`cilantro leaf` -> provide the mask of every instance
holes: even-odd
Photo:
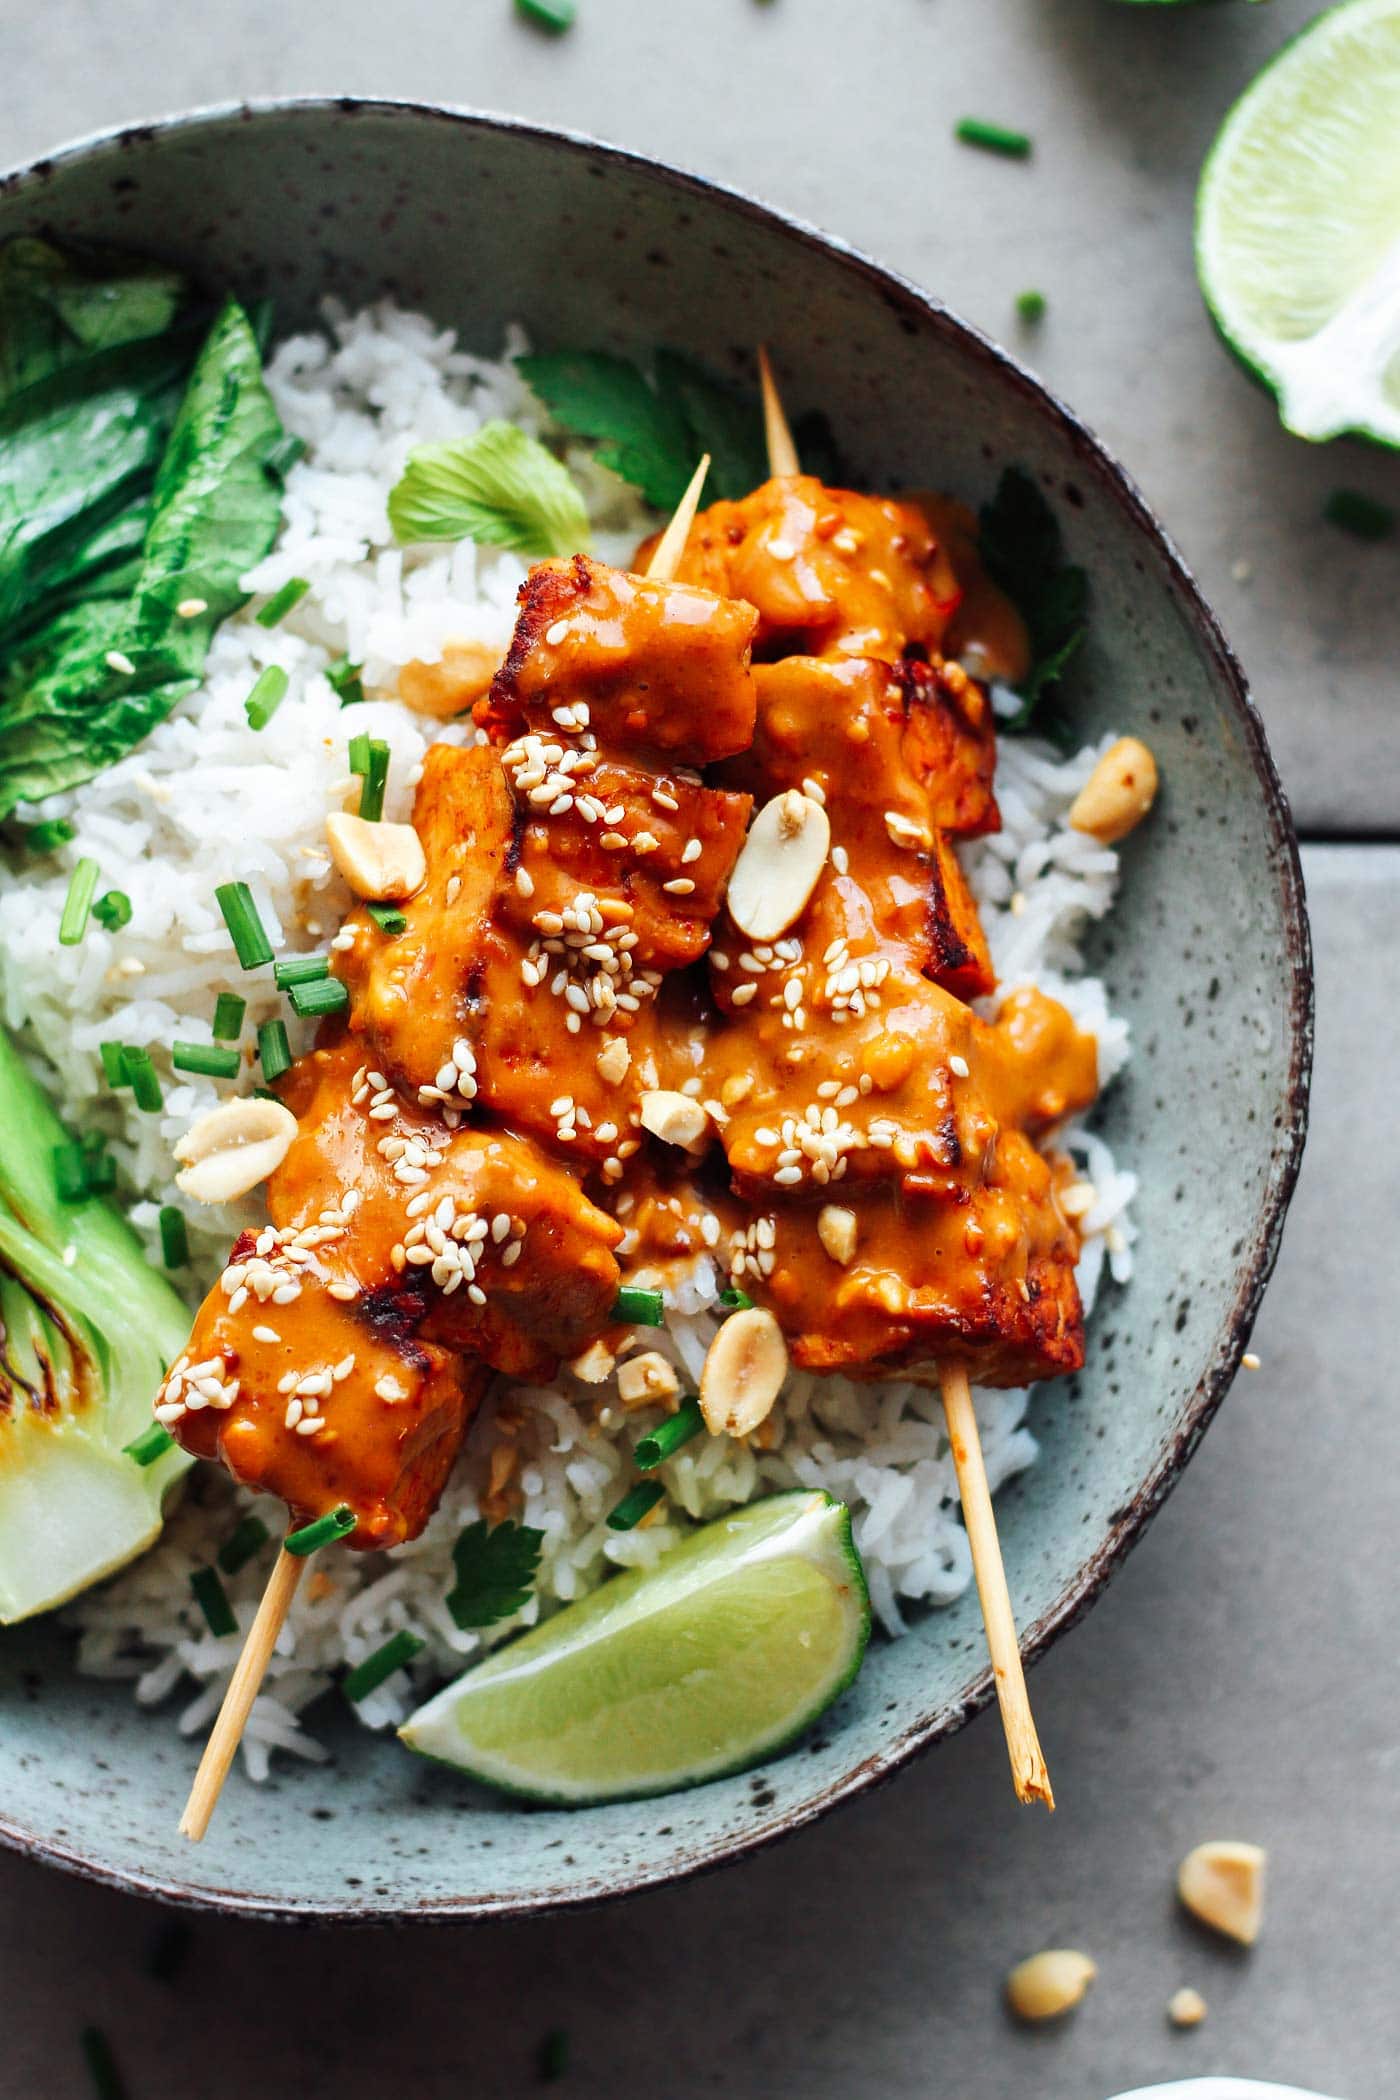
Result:
[[[583,498],[569,473],[542,444],[511,424],[496,419],[469,436],[415,448],[388,500],[389,518],[396,537],[403,542],[466,539],[527,554],[564,555],[587,547],[590,532]]]
[[[1064,563],[1060,526],[1038,485],[1022,468],[1005,469],[993,500],[980,511],[980,555],[991,578],[1008,594],[1026,622],[1033,655],[1030,671],[1017,688],[1024,704],[1017,715],[999,725],[1007,733],[1028,729],[1046,694],[1058,681],[1086,635],[1088,614],[1088,579],[1081,567]]]
[[[759,397],[716,380],[704,367],[681,353],[662,349],[655,358],[655,380],[660,397],[674,402],[690,430],[689,472],[704,452],[712,457],[707,496],[733,500],[743,498],[769,477]]]
[[[458,1581],[445,1600],[454,1621],[463,1629],[482,1629],[512,1615],[529,1601],[539,1564],[543,1532],[508,1521],[489,1528],[483,1518],[465,1528],[452,1551]]]
[[[674,398],[656,394],[636,366],[619,356],[591,351],[522,356],[516,362],[522,376],[561,423],[579,435],[601,441],[597,458],[640,490],[649,503],[661,510],[672,510],[684,492],[696,464],[695,449],[687,419]]]

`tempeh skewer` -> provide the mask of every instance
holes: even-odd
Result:
[[[1054,1796],[1031,1710],[1010,1597],[967,1373],[960,1366],[939,1365],[938,1380],[954,1462],[1015,1792],[1022,1803],[1040,1802],[1053,1812]],[[764,345],[759,345],[758,356],[769,467],[774,479],[798,475],[800,463]]]
[[[203,1752],[179,1826],[180,1834],[197,1843],[204,1838],[309,1557],[288,1551],[285,1543],[278,1555]],[[697,507],[711,458],[704,455],[646,571],[651,581],[673,581]]]

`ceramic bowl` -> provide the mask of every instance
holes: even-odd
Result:
[[[749,360],[758,335],[778,350],[793,412],[824,409],[860,485],[937,485],[977,500],[1012,461],[1042,481],[1093,584],[1093,625],[1067,698],[1079,734],[1133,728],[1154,746],[1164,783],[1156,815],[1127,846],[1122,901],[1091,953],[1133,1029],[1136,1057],[1103,1106],[1102,1127],[1141,1180],[1137,1275],[1096,1317],[1086,1373],[1041,1392],[1031,1414],[1043,1457],[998,1500],[1002,1540],[1028,1657],[1042,1653],[1094,1599],[1178,1476],[1231,1381],[1273,1260],[1304,1137],[1311,1014],[1309,945],[1295,841],[1259,719],[1215,618],[1141,496],[1084,426],[1016,363],[922,292],[847,248],[737,195],[604,146],[492,118],[403,104],[318,100],[216,110],[91,140],[0,181],[0,238],[35,229],[123,244],[172,258],[214,285],[275,299],[279,328],[310,321],[325,294],[356,303],[390,294],[459,329],[470,347],[498,355],[505,321],[520,318],[538,343],[643,351],[666,340],[724,369]],[[252,1914],[362,1920],[526,1913],[637,1889],[739,1856],[859,1793],[962,1725],[990,1696],[978,1607],[970,1591],[956,1607],[920,1617],[904,1640],[876,1643],[856,1686],[796,1750],[765,1768],[663,1800],[560,1813],[509,1806],[331,1716],[332,1762],[287,1770],[261,1790],[234,1773],[206,1843],[193,1849],[174,1830],[199,1746],[131,1704],[126,1690],[76,1678],[65,1632],[51,1620],[0,1634],[0,1833],[34,1855],[145,1893]]]

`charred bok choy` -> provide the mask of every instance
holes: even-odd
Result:
[[[63,1193],[62,1162],[73,1149],[63,1127],[6,1036],[0,1037],[0,1624],[51,1608],[136,1556],[160,1534],[163,1496],[190,1461],[168,1444],[144,1465],[123,1448],[144,1435],[140,1458],[152,1451],[150,1397],[186,1338],[189,1314],[150,1265],[132,1231],[101,1196]]]
[[[271,547],[281,513],[277,469],[287,442],[262,376],[262,354],[255,323],[234,300],[211,313],[178,275],[160,265],[21,238],[0,251],[0,815],[91,778],[126,754],[198,684],[214,629],[245,599],[240,580]]]

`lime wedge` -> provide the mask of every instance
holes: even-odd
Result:
[[[506,1791],[564,1805],[668,1792],[743,1768],[786,1746],[848,1686],[860,1668],[870,1629],[869,1599],[846,1508],[820,1492],[799,1491],[771,1497],[695,1531],[651,1569],[626,1572],[501,1650],[430,1700],[399,1731],[409,1747]]]
[[[1207,159],[1199,188],[1196,239],[1197,271],[1207,304],[1229,347],[1276,396],[1284,425],[1299,436],[1319,441],[1352,432],[1400,447],[1400,0],[1350,0],[1324,14],[1282,50],[1234,105]]]

